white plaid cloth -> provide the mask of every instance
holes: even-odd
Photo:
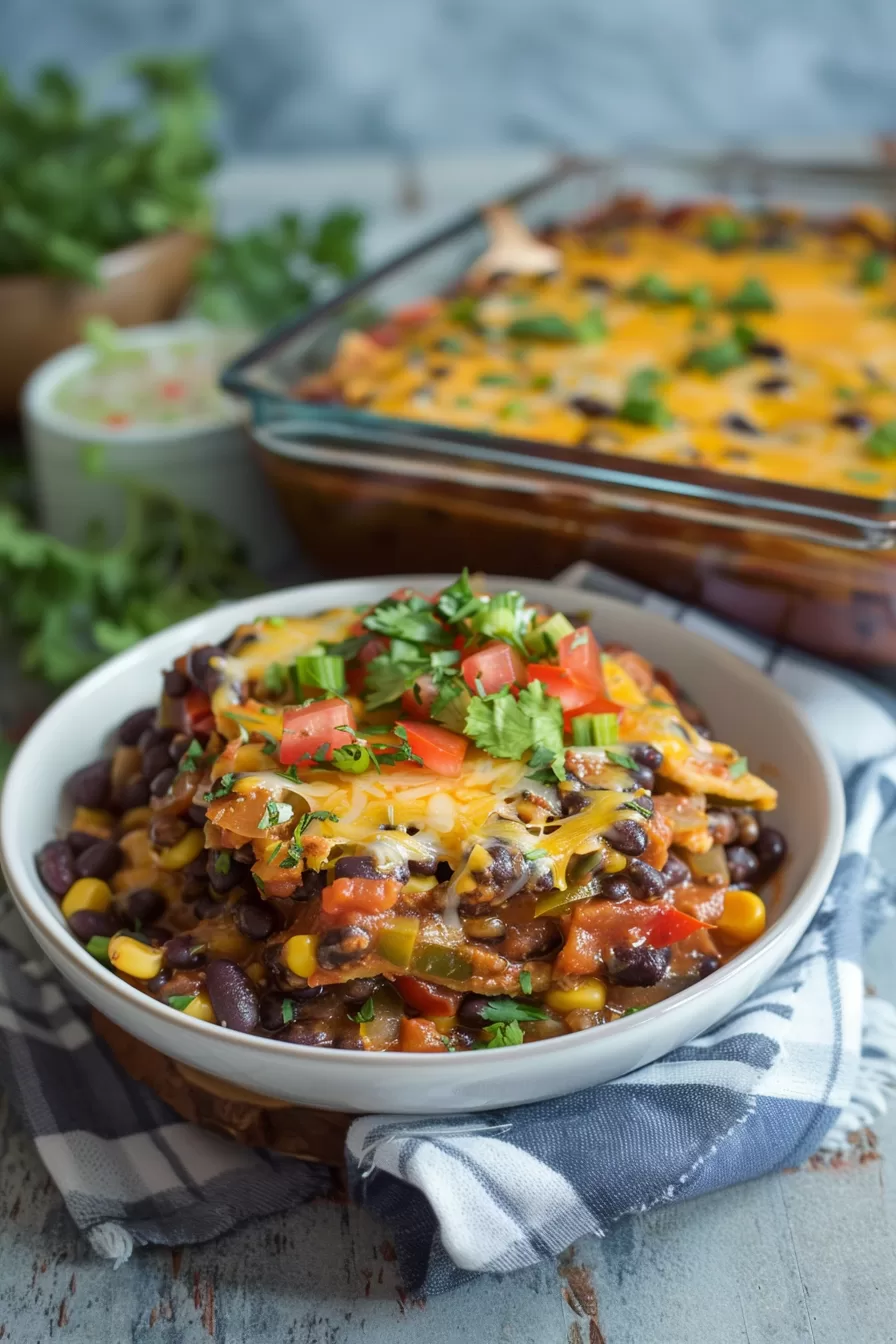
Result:
[[[862,944],[894,907],[896,884],[868,856],[876,832],[896,811],[896,729],[891,698],[866,684],[587,566],[577,566],[564,580],[656,608],[749,658],[799,700],[832,747],[844,777],[848,812],[847,841],[830,889],[815,920],[786,965],[727,1020],[696,1040],[631,1075],[557,1100],[465,1117],[412,1118],[380,1116],[358,1118],[349,1131],[346,1155],[353,1195],[389,1225],[409,1289],[436,1292],[475,1272],[514,1270],[555,1254],[585,1234],[602,1234],[622,1215],[705,1193],[806,1159],[823,1144],[840,1145],[848,1130],[868,1123],[885,1108],[885,1089],[896,1083],[896,1013],[887,1002],[863,996]],[[137,1244],[201,1242],[255,1215],[287,1209],[328,1189],[327,1170],[238,1145],[181,1121],[146,1088],[123,1074],[90,1030],[87,1011],[38,954],[10,906],[0,913],[0,1077],[75,1220],[98,1252],[121,1263]]]

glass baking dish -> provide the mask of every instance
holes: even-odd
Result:
[[[303,403],[291,391],[301,377],[329,367],[342,332],[371,326],[394,308],[448,289],[484,250],[489,238],[478,209],[364,278],[310,314],[279,328],[225,371],[222,385],[249,400],[260,457],[310,560],[325,574],[352,575],[425,568],[475,567],[538,577],[552,574],[576,560],[588,559],[812,651],[882,671],[896,671],[896,509],[892,498],[877,500],[599,452],[382,416],[340,406]],[[643,156],[623,160],[569,161],[505,198],[534,230],[581,214],[621,193],[639,191],[662,204],[724,197],[741,209],[788,202],[817,215],[841,215],[860,200],[896,213],[896,175],[884,166],[785,162],[746,156]]]

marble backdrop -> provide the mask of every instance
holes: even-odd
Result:
[[[223,138],[231,151],[276,154],[301,150],[479,148],[522,143],[583,148],[711,140],[735,143],[761,137],[855,134],[896,128],[896,0],[486,0],[0,0],[0,65],[19,79],[44,60],[64,60],[86,73],[127,52],[187,47],[211,52],[216,86],[224,108]]]

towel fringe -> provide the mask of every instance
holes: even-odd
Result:
[[[892,1093],[896,1091],[896,1007],[888,1001],[870,995],[865,997],[863,1007],[862,1052],[850,1101],[822,1142],[818,1152],[825,1154],[842,1152],[850,1147],[850,1135],[871,1126],[888,1108]]]
[[[118,1268],[130,1258],[134,1248],[134,1238],[123,1226],[113,1222],[104,1222],[90,1229],[87,1233],[88,1240],[92,1248],[99,1256],[112,1260],[114,1268]]]

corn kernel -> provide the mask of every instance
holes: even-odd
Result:
[[[157,861],[160,867],[169,870],[178,870],[184,868],[201,854],[205,845],[204,831],[200,829],[191,829],[178,842],[159,853]]]
[[[120,837],[118,843],[126,856],[128,867],[144,867],[150,865],[152,861],[152,853],[148,833],[145,829],[141,828],[129,831]]]
[[[77,912],[88,910],[98,912],[106,912],[112,900],[112,892],[107,882],[96,878],[82,878],[75,881],[62,900],[61,909],[64,916],[68,919]]]
[[[720,932],[737,941],[750,944],[764,932],[766,925],[766,908],[760,897],[751,891],[741,890],[731,890],[725,894],[723,911],[716,922],[716,927]]]
[[[111,834],[115,823],[111,814],[105,810],[82,807],[76,807],[71,825],[71,830],[93,835],[100,839],[108,838]]]
[[[457,1016],[441,1016],[429,1018],[442,1035],[448,1035],[457,1025]]]
[[[260,984],[265,979],[265,969],[261,962],[256,961],[251,963],[245,968],[246,974],[251,981],[256,984]]]
[[[477,883],[474,877],[468,873],[461,876],[455,883],[455,890],[458,895],[464,895],[476,889]]]
[[[467,865],[470,870],[476,872],[484,872],[492,863],[492,856],[484,846],[477,844],[473,848],[469,856]]]
[[[153,815],[152,809],[147,806],[133,808],[124,813],[120,820],[119,825],[120,830],[125,833],[144,827],[148,827]]]
[[[163,948],[150,946],[126,934],[117,933],[109,940],[108,955],[113,968],[123,974],[139,980],[149,980],[155,977],[162,968],[164,956]]]
[[[548,1007],[559,1013],[564,1014],[579,1010],[598,1011],[602,1010],[606,1001],[606,986],[600,979],[590,978],[583,981],[573,989],[552,989],[545,996],[545,1001]]]
[[[183,1011],[185,1015],[193,1017],[206,1022],[216,1023],[217,1019],[207,992],[203,990],[199,992]]]
[[[408,881],[404,884],[402,890],[405,895],[422,894],[438,885],[438,878],[434,875],[428,876],[416,875],[410,877]]]
[[[293,974],[306,978],[312,975],[317,967],[316,954],[318,940],[316,936],[310,935],[294,935],[283,944],[282,956],[288,968]]]

